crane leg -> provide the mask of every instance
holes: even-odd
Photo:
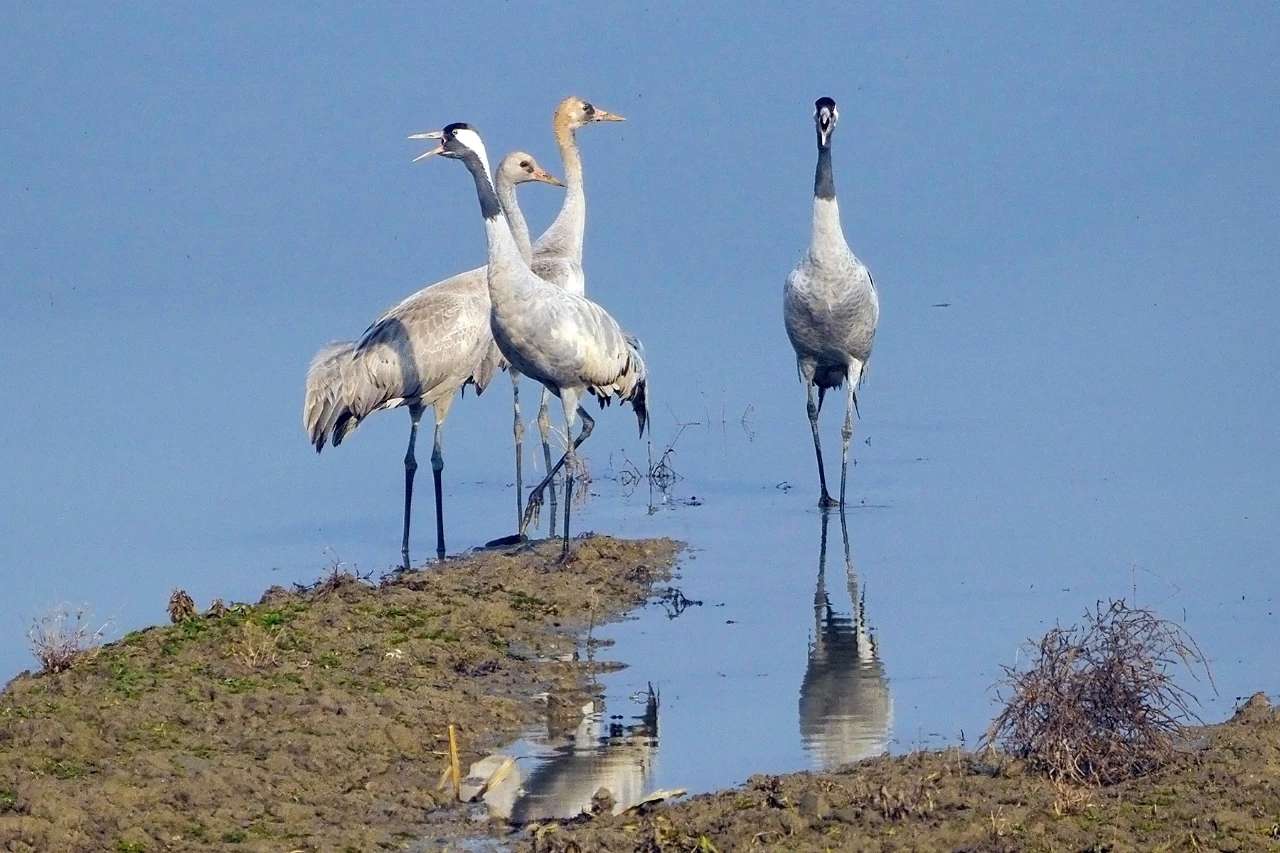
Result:
[[[542,390],[537,421],[540,434],[545,465],[544,470],[550,471],[552,467],[552,461],[550,443],[551,426],[549,414],[549,407],[550,393],[544,386]],[[554,536],[555,523],[557,514],[556,499],[556,491],[553,483],[551,489],[550,502],[549,536]]]
[[[432,466],[434,485],[436,513],[437,553],[438,560],[443,560],[445,556],[445,548],[442,499],[442,472],[444,467],[441,441],[442,423],[436,422],[432,458]]]
[[[407,452],[404,459],[405,475],[405,490],[402,547],[402,566],[404,570],[410,570],[409,540],[413,486],[417,465],[414,453],[417,433],[423,410],[422,406],[410,406],[411,428]]]
[[[560,561],[567,560],[569,549],[570,521],[574,475],[576,468],[576,449],[591,432],[594,426],[594,421],[584,408],[578,406],[577,413],[583,417],[583,428],[578,439],[570,444],[566,452],[566,460],[564,522],[564,533]],[[574,423],[574,412],[569,403],[565,403],[566,435],[571,434]],[[554,483],[552,487],[554,493]]]
[[[523,516],[522,442],[524,431],[524,426],[521,416],[519,393],[519,374],[512,368],[511,375],[513,386],[513,430],[515,454],[515,491],[517,506],[517,525]]]
[[[849,445],[854,432],[854,414],[856,406],[856,400],[853,380],[851,378],[847,385],[846,415],[841,432],[842,440],[842,459],[840,497],[839,503],[842,508],[845,504]]]
[[[838,505],[836,501],[829,495],[826,483],[825,472],[818,427],[818,406],[815,400],[815,387],[812,381],[806,384],[807,392],[807,412],[811,428],[820,481],[820,496],[818,505],[824,509]]]
[[[569,453],[568,449],[565,454],[555,464],[543,479],[531,490],[525,509],[525,516],[522,522],[521,533],[523,533],[530,523],[536,523],[543,498],[543,492],[553,481],[555,476],[565,464]],[[578,407],[577,412],[583,419],[583,427],[581,433],[572,443],[571,450],[576,450],[586,439],[591,433],[594,426],[594,419],[583,408]],[[569,391],[562,391],[562,403],[565,394]],[[573,395],[575,404],[577,395]]]
[[[437,558],[443,562],[445,555],[445,546],[443,512],[442,473],[444,465],[442,447],[442,433],[453,400],[452,396],[435,403],[435,425],[432,458],[432,464],[435,498],[437,545]]]

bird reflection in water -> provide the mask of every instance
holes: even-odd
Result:
[[[892,702],[878,648],[865,620],[865,592],[859,593],[857,578],[851,558],[845,514],[839,509],[846,579],[852,615],[841,614],[832,606],[826,584],[827,543],[830,512],[822,512],[817,580],[814,598],[814,629],[808,652],[808,661],[800,691],[799,712],[802,743],[816,767],[830,768],[879,754],[886,749],[892,716]]]
[[[547,819],[569,819],[599,809],[618,813],[640,801],[648,792],[646,787],[657,751],[657,730],[658,696],[651,687],[645,699],[645,711],[630,725],[606,719],[602,713],[584,715],[567,743],[548,756],[540,758],[537,766],[505,796],[485,797],[490,813],[518,824]],[[608,791],[608,797],[596,798],[601,789]]]

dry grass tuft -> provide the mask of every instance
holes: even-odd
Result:
[[[90,626],[90,613],[85,605],[73,608],[69,605],[61,605],[34,620],[28,634],[32,652],[41,665],[42,673],[57,673],[70,669],[75,663],[96,652],[108,627],[106,623],[93,630]]]
[[[183,589],[177,588],[172,592],[167,608],[170,620],[174,624],[178,624],[197,617],[197,612],[194,601],[190,595]]]
[[[270,631],[251,621],[242,622],[238,635],[231,644],[230,656],[249,669],[271,668],[279,664],[280,643],[285,633],[283,629],[275,632]]]
[[[1212,686],[1212,677],[1202,652],[1184,629],[1141,608],[1131,608],[1123,600],[1097,604],[1080,626],[1054,628],[1041,639],[1025,672],[1008,666],[998,687],[1008,689],[1006,704],[983,737],[988,744],[997,742],[1007,751],[1062,785],[1059,798],[1063,811],[1078,809],[1085,800],[1071,787],[1110,784],[1148,773],[1165,763],[1172,755],[1175,740],[1187,722],[1200,721],[1191,709],[1196,697],[1174,683],[1171,672],[1179,664],[1193,675],[1202,668]]]

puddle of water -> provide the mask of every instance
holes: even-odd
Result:
[[[593,809],[618,813],[637,803],[652,790],[651,779],[658,750],[658,723],[660,703],[656,693],[647,693],[626,704],[643,701],[640,712],[628,719],[625,704],[597,709],[582,715],[573,730],[561,731],[531,732],[502,752],[517,759],[518,772],[505,777],[501,784],[485,793],[484,802],[492,815],[519,824],[548,819],[568,819]],[[593,802],[602,789],[608,792],[608,800]]]

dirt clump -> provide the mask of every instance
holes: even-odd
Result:
[[[1280,849],[1280,712],[1258,693],[1226,723],[1188,730],[1193,740],[1181,743],[1171,758],[1152,774],[1105,787],[1073,787],[1029,769],[1026,763],[991,750],[979,754],[955,749],[870,759],[833,772],[752,777],[744,786],[633,814],[600,817],[571,824],[546,824],[526,829],[518,849],[540,853],[567,851],[712,851],[763,850],[1112,851],[1181,850],[1263,851]]]
[[[478,828],[438,785],[447,761],[447,725],[456,724],[464,768],[532,724],[545,712],[537,694],[582,689],[592,664],[577,659],[578,633],[644,601],[653,583],[669,578],[678,546],[669,540],[625,541],[600,536],[578,540],[567,564],[556,564],[560,544],[482,552],[391,578],[378,586],[339,574],[306,591],[275,589],[258,604],[221,606],[202,617],[185,607],[177,624],[132,632],[62,673],[17,676],[0,695],[0,849],[11,851],[330,850],[429,849]]]

